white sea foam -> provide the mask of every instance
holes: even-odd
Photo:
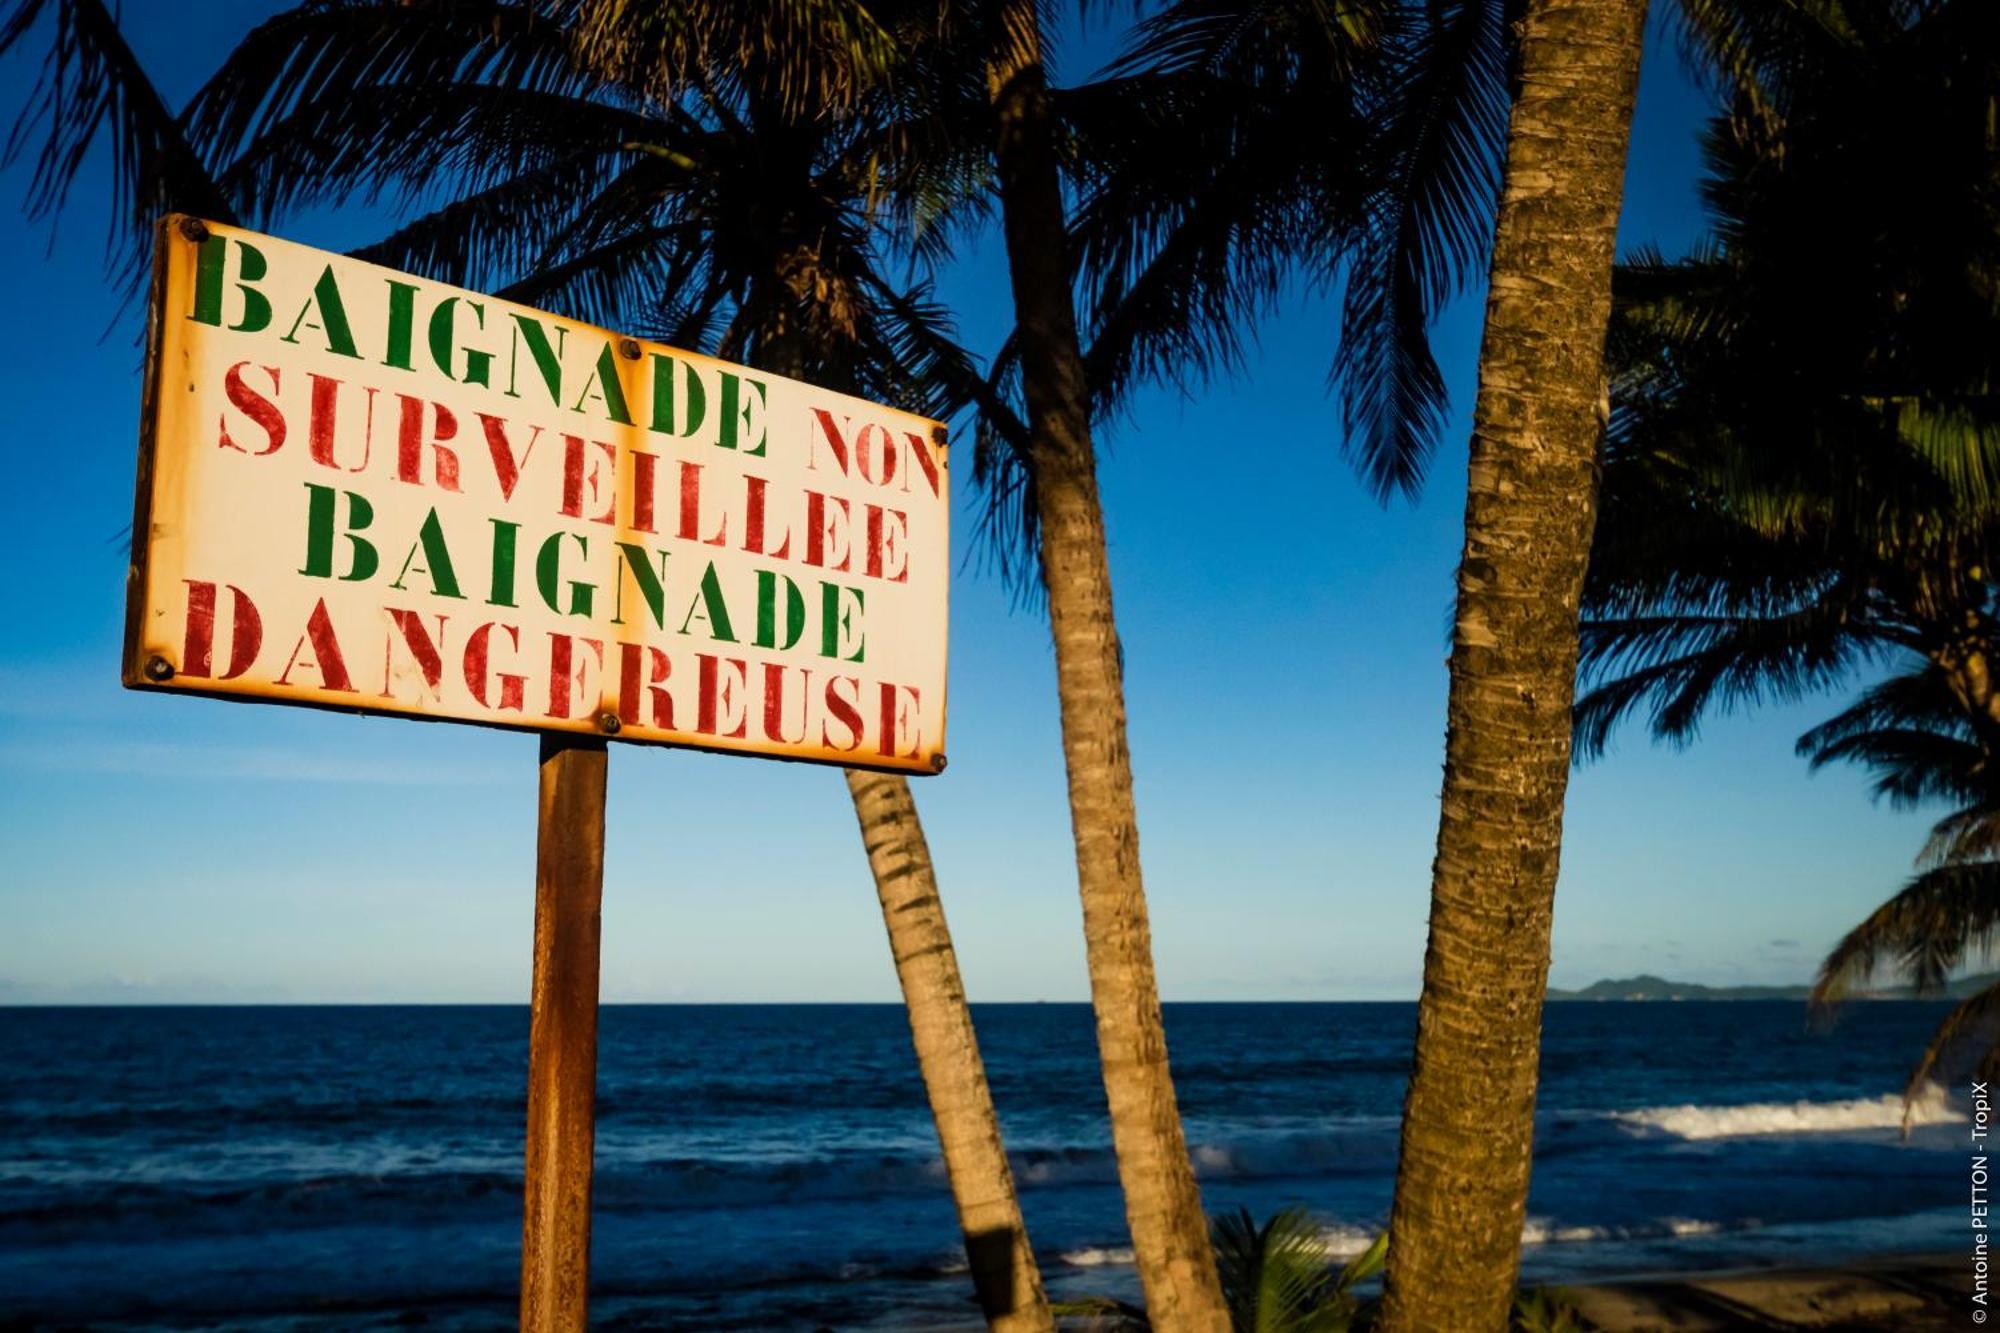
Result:
[[[1557,1226],[1543,1219],[1530,1219],[1523,1228],[1524,1245],[1571,1244],[1605,1241],[1638,1240],[1705,1235],[1725,1230],[1723,1223],[1707,1220],[1671,1217],[1631,1226]],[[1344,1260],[1364,1252],[1375,1240],[1377,1229],[1344,1225],[1324,1226],[1320,1234],[1330,1258]],[[1127,1247],[1084,1247],[1059,1254],[1060,1262],[1072,1267],[1130,1266],[1134,1261],[1133,1251]],[[1755,1227],[1754,1221],[1737,1225]]]
[[[1366,1251],[1375,1239],[1376,1232],[1372,1229],[1336,1225],[1322,1230],[1321,1237],[1331,1258],[1346,1259]]]
[[[1722,1223],[1707,1220],[1669,1217],[1656,1222],[1622,1227],[1600,1226],[1555,1226],[1546,1221],[1532,1218],[1524,1225],[1523,1244],[1530,1245],[1586,1243],[1596,1241],[1648,1239],[1704,1235],[1724,1230]]]
[[[1134,1262],[1134,1252],[1128,1247],[1088,1247],[1081,1249],[1064,1252],[1059,1257],[1064,1264],[1084,1268],[1104,1266],[1129,1265]]]
[[[1900,1128],[1904,1122],[1904,1105],[1900,1096],[1888,1094],[1879,1097],[1820,1102],[1775,1102],[1734,1105],[1697,1105],[1661,1106],[1614,1114],[1613,1119],[1635,1129],[1658,1131],[1691,1141],[1762,1135],[1782,1135]],[[1942,1090],[1933,1088],[1910,1107],[1910,1123],[1915,1126],[1964,1122],[1964,1113],[1952,1105]]]

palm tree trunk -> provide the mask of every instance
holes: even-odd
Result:
[[[1024,1224],[937,887],[933,864],[907,781],[903,777],[848,769],[845,774],[875,882],[908,1014],[914,1044],[954,1198],[976,1292],[989,1327],[999,1333],[1053,1333],[1054,1324]]]
[[[1054,640],[1061,718],[1093,1004],[1114,1142],[1134,1251],[1152,1325],[1163,1333],[1223,1333],[1229,1326],[1201,1202],[1184,1139],[1168,1065],[1141,873],[1118,641],[1090,424],[1089,397],[1071,293],[1064,210],[1034,0],[994,0],[988,76],[1004,232],[1017,315],[1030,438],[1028,452],[1041,535],[1041,566]]]
[[[989,1327],[999,1333],[1054,1333],[1054,1322],[1023,1219],[941,901],[933,861],[906,778],[848,768],[844,773],[874,881],[911,1028],[912,1038],[954,1200],[976,1293]],[[805,349],[795,337],[771,336],[758,359],[763,368],[796,379],[807,377]],[[782,290],[783,276],[773,274],[770,282]]]
[[[1403,1124],[1381,1327],[1388,1333],[1485,1333],[1505,1328],[1516,1281],[1530,1167],[1541,1019],[1570,745],[1579,602],[1595,516],[1598,444],[1604,420],[1602,354],[1610,306],[1611,268],[1643,34],[1646,0],[1531,0],[1522,31],[1519,88],[1511,117],[1480,364],[1450,678],[1446,766],[1415,1061]]]

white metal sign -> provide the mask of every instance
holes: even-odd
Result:
[[[943,767],[948,565],[948,477],[943,427],[907,413],[236,228],[171,217],[158,234],[124,674],[127,686],[529,728],[917,772]]]

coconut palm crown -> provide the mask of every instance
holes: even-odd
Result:
[[[1713,240],[1680,261],[1642,253],[1620,269],[1611,339],[1612,415],[1605,448],[1604,505],[1586,595],[1577,740],[1580,755],[1602,754],[1620,721],[1644,714],[1655,738],[1686,744],[1711,712],[1804,698],[1873,677],[1876,683],[1798,744],[1811,763],[1858,762],[1875,773],[1877,795],[1901,805],[1949,802],[1909,884],[1832,951],[1814,993],[1824,1008],[1886,966],[1927,991],[1984,948],[2000,909],[1991,760],[2000,745],[1996,564],[2000,543],[2000,155],[1988,118],[2000,76],[1986,56],[2000,39],[2000,16],[1991,5],[1830,0],[1750,30],[1736,49],[1754,50],[1762,73],[1710,124],[1705,141]],[[1913,1093],[2000,1002],[1990,993],[1959,1006],[1928,1047],[1910,1084]],[[1856,189],[1856,181],[1922,180],[1922,206],[1897,189]]]

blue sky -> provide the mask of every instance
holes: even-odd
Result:
[[[101,176],[86,175],[58,239],[18,215],[28,176],[19,167],[0,175],[0,231],[17,329],[0,369],[15,480],[0,493],[0,527],[15,555],[0,606],[0,1001],[523,1001],[528,991],[536,743],[528,735],[122,692],[116,679],[139,396],[137,318],[102,277]],[[1404,999],[1418,989],[1442,754],[1447,616],[1458,544],[1480,304],[1475,292],[1449,311],[1437,339],[1457,410],[1421,503],[1377,506],[1340,459],[1337,414],[1323,392],[1332,318],[1323,303],[1298,298],[1264,327],[1247,375],[1195,394],[1148,392],[1105,441],[1103,471],[1158,968],[1167,999]],[[1553,953],[1556,985],[1646,970],[1707,982],[1804,980],[1821,952],[1906,875],[1926,821],[1873,806],[1857,772],[1808,773],[1790,747],[1824,702],[1712,722],[1694,749],[1665,751],[1634,732],[1573,779]],[[833,770],[623,746],[613,750],[604,912],[606,1001],[892,1000],[896,986],[851,811]],[[988,578],[967,573],[953,590],[950,771],[915,784],[972,998],[1081,1000],[1087,995],[1046,627]],[[1621,241],[1679,251],[1698,235],[1696,129],[1705,104],[1658,31],[1645,67]],[[142,60],[176,102],[270,3],[128,6],[128,32]],[[968,341],[990,350],[1011,315],[992,237],[945,281]],[[388,217],[357,208],[287,230],[298,240],[337,248],[386,229]],[[0,87],[26,87],[29,61],[0,61]]]

